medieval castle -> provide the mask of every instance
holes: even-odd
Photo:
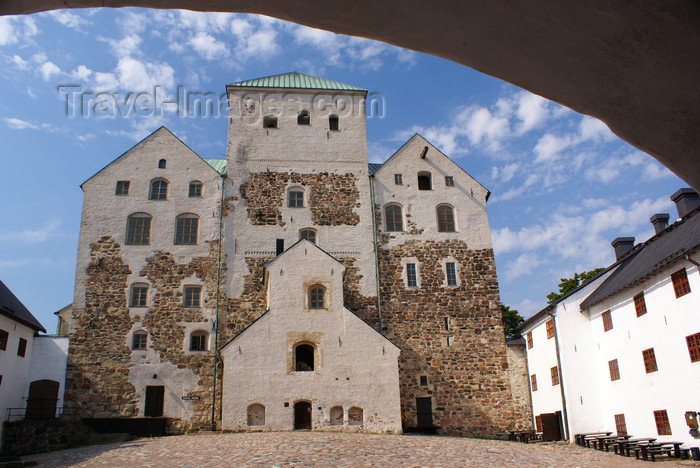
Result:
[[[416,134],[383,164],[367,164],[365,109],[366,90],[296,72],[227,85],[230,112],[226,160],[203,159],[165,128],[158,129],[85,182],[73,308],[66,321],[70,338],[65,400],[98,417],[120,418],[167,417],[170,432],[216,428],[242,431],[310,429],[399,433],[410,428],[430,428],[444,434],[489,435],[527,424],[527,415],[513,400],[501,321],[499,296],[486,207],[490,192],[423,138]]]

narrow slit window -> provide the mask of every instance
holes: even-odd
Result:
[[[407,286],[410,287],[417,287],[417,278],[416,265],[413,263],[408,263],[406,264]]]
[[[332,115],[330,116],[329,117],[329,130],[336,131],[340,130],[339,129],[339,120],[338,116]]]
[[[0,350],[4,351],[6,350],[9,336],[9,334],[7,331],[3,330],[0,329]]]
[[[529,349],[533,347],[533,341],[532,332],[528,332],[526,335],[527,347]]]
[[[403,185],[402,176],[402,174],[394,174],[394,179],[395,185]]]
[[[451,262],[447,262],[446,265],[446,269],[447,285],[450,286],[456,286],[457,284],[457,280],[455,263]]]
[[[560,384],[559,375],[559,371],[557,366],[550,368],[550,370],[552,386],[556,386]]]
[[[530,377],[531,384],[531,388],[533,392],[538,390],[536,374],[532,374]]]

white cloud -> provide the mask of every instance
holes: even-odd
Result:
[[[83,65],[79,65],[76,69],[72,71],[70,75],[75,78],[78,79],[85,81],[88,80],[93,73],[90,69]]]
[[[132,33],[125,36],[119,40],[107,40],[108,43],[113,53],[117,57],[128,57],[139,53],[142,40],[140,36]]]
[[[528,274],[532,273],[534,269],[545,263],[536,255],[526,253],[519,256],[513,261],[507,263],[506,266],[505,276],[506,280],[511,281]]]
[[[21,70],[28,70],[30,67],[30,62],[26,61],[17,55],[13,55],[11,59],[14,64]]]
[[[226,57],[228,52],[226,45],[222,42],[218,41],[212,36],[203,32],[199,32],[187,42],[201,56],[208,60],[214,60]]]
[[[0,231],[0,240],[24,243],[39,243],[47,240],[54,235],[60,224],[59,219],[52,219],[48,221],[41,227],[34,229],[25,229],[21,231]]]
[[[31,123],[26,121],[15,118],[4,118],[10,128],[17,129],[38,129],[38,127]]]
[[[591,140],[597,141],[601,139],[610,141],[616,138],[615,136],[602,121],[589,116],[583,116],[579,124],[579,133],[582,141]]]
[[[34,18],[26,16],[22,17],[16,16],[0,16],[0,46],[2,46],[25,42],[31,37],[35,35],[39,32]]]
[[[45,81],[49,81],[53,75],[61,74],[61,69],[52,62],[48,61],[42,64],[39,68],[39,70],[44,80]]]
[[[53,10],[46,13],[50,16],[55,20],[61,24],[65,26],[79,31],[83,25],[88,24],[88,21],[76,14],[70,12],[66,10]]]
[[[0,46],[2,46],[16,43],[18,40],[17,34],[16,36],[13,23],[15,18],[6,16],[0,16]]]
[[[549,116],[549,101],[541,97],[528,92],[523,92],[517,97],[518,105],[516,113],[521,122],[517,129],[517,134],[523,134],[545,123]]]
[[[534,151],[537,155],[535,162],[550,162],[557,159],[562,151],[566,150],[574,144],[573,138],[569,135],[558,136],[551,133],[547,133],[540,138],[534,149]]]
[[[478,145],[484,140],[495,146],[495,150],[499,146],[499,140],[508,136],[510,132],[509,123],[507,117],[496,116],[490,111],[483,107],[477,107],[475,108],[469,108],[460,114],[459,118],[466,118],[466,122],[465,131],[472,144]]]

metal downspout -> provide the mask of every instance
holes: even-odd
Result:
[[[217,370],[219,353],[218,346],[218,328],[219,318],[220,296],[220,283],[221,261],[222,239],[222,229],[223,207],[225,187],[225,182],[226,174],[221,175],[221,192],[220,201],[219,224],[218,241],[217,264],[216,308],[214,330],[215,339],[214,346],[214,358],[212,398],[211,430],[216,432],[216,421],[215,417],[216,413],[216,398]]]
[[[374,182],[373,184],[374,177],[373,175],[369,175],[371,206],[372,213],[371,213],[373,232],[373,236],[375,260],[375,270],[377,293],[377,306],[379,322],[379,331],[383,336],[383,327],[381,303],[380,290],[379,264],[378,249],[377,234],[376,215],[375,211]]]
[[[565,440],[569,442],[569,429],[568,420],[567,405],[564,388],[563,370],[561,365],[560,350],[557,323],[554,314],[550,311],[546,312],[552,319],[553,325],[558,368],[559,374],[559,381],[562,403],[562,410],[564,422]]]

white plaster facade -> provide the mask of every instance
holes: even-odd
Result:
[[[401,433],[401,413],[399,395],[398,356],[401,350],[343,306],[343,265],[310,242],[302,240],[266,266],[265,273],[269,310],[222,349],[225,369],[223,387],[223,428],[233,430],[292,430],[295,426],[295,403],[301,401],[311,402],[313,429]],[[295,371],[295,345],[307,343],[314,347],[314,369],[305,371]],[[309,308],[309,288],[321,284],[326,289],[324,308]],[[248,410],[251,405],[264,405],[264,418],[249,420]],[[351,424],[349,409],[362,408],[362,424]],[[332,424],[331,408],[342,407],[342,424]]]
[[[2,430],[2,423],[7,420],[9,408],[22,409],[26,406],[29,373],[34,349],[34,338],[35,330],[4,315],[0,314],[0,330],[8,331],[8,339],[5,351],[0,349],[0,374],[2,378],[0,385],[0,434]],[[26,348],[24,356],[18,356],[18,348],[20,339],[24,339],[26,343]],[[15,414],[24,414],[20,412]]]

